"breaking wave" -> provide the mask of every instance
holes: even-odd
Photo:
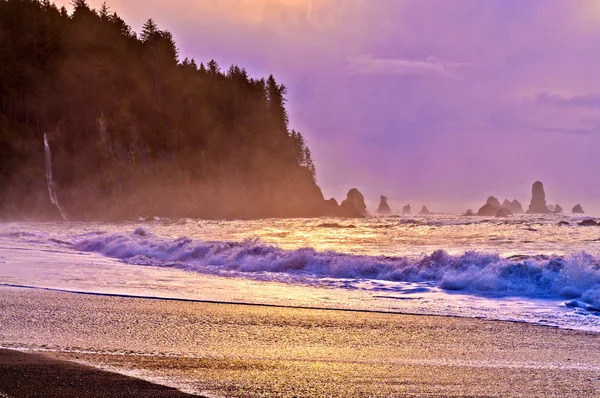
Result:
[[[81,251],[95,252],[133,264],[175,267],[198,272],[215,272],[222,271],[268,275],[282,274],[293,277],[366,279],[405,282],[428,282],[442,289],[489,296],[521,296],[541,298],[560,298],[579,299],[588,309],[600,311],[600,259],[583,252],[565,256],[541,256],[502,259],[499,255],[470,251],[456,257],[440,250],[419,258],[352,255],[329,251],[320,252],[310,248],[287,250],[255,240],[247,240],[240,242],[214,242],[196,241],[186,237],[170,240],[149,234],[141,227],[132,234],[92,234],[78,239],[71,247]]]

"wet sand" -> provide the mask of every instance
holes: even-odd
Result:
[[[184,391],[219,396],[311,397],[436,396],[492,396],[499,397],[598,396],[600,389],[600,334],[557,329],[526,324],[459,318],[268,307],[95,296],[3,287],[0,292],[0,346],[7,348],[20,349],[54,358],[78,362],[180,388]],[[8,377],[0,371],[0,396],[11,393],[1,389]]]

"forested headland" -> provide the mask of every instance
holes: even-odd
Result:
[[[71,14],[47,0],[0,0],[0,215],[5,219],[51,219],[57,217],[56,209],[49,201],[44,156],[44,133],[48,136],[52,154],[52,170],[58,199],[71,219],[130,219],[140,216],[219,218],[319,216],[330,211],[316,182],[313,159],[301,133],[290,128],[285,105],[286,88],[273,77],[253,79],[243,68],[234,65],[223,69],[214,60],[204,63],[181,58],[171,32],[161,29],[149,18],[139,35],[106,5],[98,10],[91,9],[85,0],[74,0]]]

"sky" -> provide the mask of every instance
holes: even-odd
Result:
[[[256,77],[272,75],[287,87],[291,127],[303,133],[314,155],[318,182],[326,198],[333,197],[341,201],[350,188],[356,187],[364,194],[369,210],[376,210],[380,195],[386,195],[394,211],[409,202],[416,211],[424,204],[432,211],[462,212],[469,207],[476,211],[491,194],[502,200],[517,198],[527,209],[533,182],[540,179],[545,185],[547,201],[569,210],[578,202],[588,211],[600,212],[600,56],[600,0],[151,0],[106,0],[109,7],[139,32],[144,21],[152,17],[161,29],[171,30],[180,49],[180,58],[193,58],[198,62],[214,59],[225,69],[235,63]],[[91,7],[99,8],[103,0],[87,0]],[[59,0],[58,5],[68,4],[69,0]]]

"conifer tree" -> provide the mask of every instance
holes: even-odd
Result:
[[[151,18],[145,23],[139,35],[105,3],[98,11],[91,10],[86,0],[74,0],[72,16],[63,6],[59,9],[48,0],[0,0],[0,210],[26,208],[27,202],[17,198],[39,198],[46,188],[43,153],[40,137],[50,132],[53,149],[53,169],[59,196],[64,190],[72,200],[64,204],[73,216],[77,216],[77,206],[120,201],[123,212],[144,208],[136,188],[159,182],[155,190],[169,196],[181,181],[203,187],[192,192],[211,192],[214,197],[197,199],[197,208],[218,211],[224,209],[245,209],[236,216],[289,214],[273,198],[284,195],[306,199],[306,192],[316,192],[314,162],[302,134],[290,128],[286,107],[286,88],[271,76],[266,79],[251,77],[243,67],[233,64],[224,74],[216,60],[198,63],[189,57],[180,61],[177,46],[171,33],[161,29]],[[236,187],[235,195],[217,198],[222,186]],[[259,201],[249,209],[245,198],[260,197]],[[76,196],[80,193],[100,196],[93,200]],[[184,211],[181,204],[171,212]],[[227,207],[218,201],[229,201]]]

